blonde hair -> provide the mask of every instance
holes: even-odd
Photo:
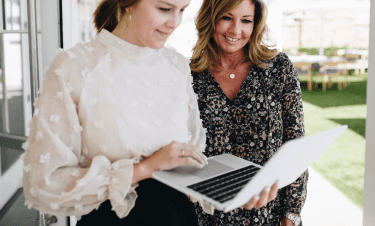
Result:
[[[214,40],[215,28],[220,19],[245,0],[204,0],[198,14],[195,22],[198,33],[198,39],[196,44],[193,49],[193,54],[191,64],[191,70],[199,73],[206,69],[212,69],[219,64],[221,50]],[[252,62],[263,68],[267,68],[267,66],[264,62],[272,58],[277,54],[277,50],[273,50],[269,49],[270,46],[264,43],[262,39],[267,38],[268,28],[266,24],[267,12],[267,6],[260,0],[250,0],[255,4],[254,27],[249,41],[243,49],[244,51],[244,60]]]
[[[94,22],[96,29],[98,33],[103,29],[105,29],[111,32],[114,30],[117,25],[119,21],[126,11],[126,8],[134,6],[136,6],[142,0],[102,0],[96,9],[94,13]]]

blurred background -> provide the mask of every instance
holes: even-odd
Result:
[[[306,203],[302,213],[304,225],[362,225],[365,148],[366,95],[369,46],[370,0],[265,0],[268,7],[268,16],[267,23],[270,29],[270,37],[265,42],[273,45],[277,50],[287,53],[299,75],[302,91],[305,117],[306,135],[310,135],[346,124],[350,127],[310,168],[310,178]],[[39,217],[39,213],[24,206],[24,199],[19,181],[22,175],[21,145],[27,138],[33,108],[32,104],[43,81],[43,72],[51,62],[59,48],[66,50],[80,43],[87,42],[95,38],[96,32],[92,23],[94,11],[100,0],[0,0],[0,163],[0,225],[34,225]],[[192,49],[197,39],[194,20],[203,0],[192,0],[185,12],[182,23],[168,39],[166,46],[174,49],[190,59],[192,53]],[[74,225],[76,220],[73,216],[69,218],[46,216],[49,225]]]

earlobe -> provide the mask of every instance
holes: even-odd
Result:
[[[125,9],[127,13],[132,11],[133,9],[133,7],[132,6],[125,8]]]

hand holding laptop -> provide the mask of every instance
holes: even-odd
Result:
[[[250,210],[255,207],[259,208],[258,209],[264,206],[268,203],[276,198],[278,190],[278,182],[276,181],[270,189],[268,187],[264,189],[263,190],[260,195],[261,196],[256,196],[252,197],[248,203],[244,205],[244,208]]]
[[[178,167],[172,170],[154,172],[152,177],[176,189],[197,200],[222,211],[226,212],[242,206],[249,209],[253,206],[261,206],[265,204],[265,200],[270,200],[274,198],[275,190],[287,186],[297,179],[308,167],[318,157],[347,129],[347,124],[336,128],[306,137],[296,139],[285,142],[267,162],[264,167],[230,154],[223,154],[208,158],[209,164],[202,169],[198,169],[190,167]],[[272,187],[270,192],[264,190],[265,186]],[[260,198],[257,202],[255,197],[260,194]],[[275,186],[275,181],[279,182]]]

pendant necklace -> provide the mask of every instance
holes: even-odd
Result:
[[[235,68],[232,73],[231,73],[227,71],[221,66],[219,67],[221,67],[223,71],[226,71],[224,72],[231,74],[228,76],[232,79],[236,78],[235,77],[235,74],[234,73],[239,65],[242,65],[240,64],[244,61],[242,60]]]

